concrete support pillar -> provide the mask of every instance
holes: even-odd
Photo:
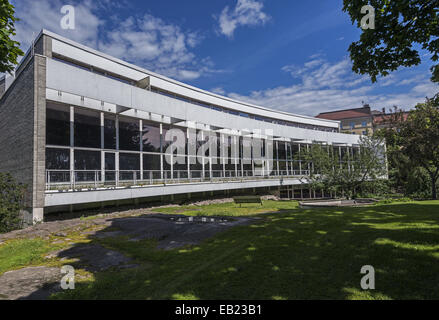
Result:
[[[139,133],[140,137],[139,141],[140,145],[139,147],[141,152],[140,157],[140,168],[139,166],[140,172],[140,181],[142,181],[144,180],[143,173],[143,136],[143,120],[139,120]]]
[[[33,135],[33,157],[32,208],[32,222],[35,223],[42,222],[44,217],[45,196],[46,182],[46,161],[45,157],[46,139],[46,57],[34,55],[34,77],[33,81],[34,91],[34,101],[33,120],[34,124]]]
[[[119,162],[119,152],[117,152],[119,151],[115,152],[115,178],[116,186],[120,185],[119,184],[119,167],[120,169]]]
[[[105,181],[105,152],[103,151],[101,151],[101,182],[104,183]],[[104,114],[102,111],[100,114],[101,138],[101,149],[104,149]]]
[[[101,151],[101,182],[104,183],[105,181],[105,152],[103,151]]]
[[[163,133],[163,126],[161,122],[160,124],[160,151],[161,155],[160,158],[160,170],[161,174],[160,175],[162,180],[164,179],[164,175],[163,168],[164,168],[163,163],[164,159],[163,152],[163,140],[164,142]],[[163,122],[163,117],[162,120]],[[162,199],[161,201],[163,201]]]
[[[186,139],[187,147],[187,159],[186,157],[187,165],[187,175],[189,182],[191,178],[190,167],[191,157],[188,156],[193,152],[190,142],[192,142],[193,141],[192,132],[189,127],[186,129],[187,141]],[[190,196],[189,194],[189,198],[190,200]],[[195,159],[196,161],[196,158]]]
[[[44,208],[33,208],[32,211],[32,220],[33,224],[35,224],[43,222],[44,218]]]

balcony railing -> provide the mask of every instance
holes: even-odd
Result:
[[[234,171],[223,170],[219,171],[185,170],[164,171],[156,170],[141,171],[137,170],[56,170],[46,170],[46,190],[67,190],[90,189],[120,187],[143,186],[162,184],[178,184],[200,182],[222,182],[269,179],[277,179],[289,177],[298,177],[310,175],[308,170],[280,171],[276,171],[269,173],[255,171],[262,174],[256,174],[252,171]]]

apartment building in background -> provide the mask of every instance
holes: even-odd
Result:
[[[368,135],[372,135],[374,130],[374,116],[381,113],[380,111],[371,110],[370,105],[364,105],[363,107],[359,108],[348,109],[328,112],[321,113],[315,118],[334,120],[340,121],[340,128],[341,132],[349,134]]]
[[[335,120],[340,121],[341,132],[349,134],[368,135],[370,136],[377,130],[394,126],[394,121],[406,121],[409,114],[409,111],[398,110],[398,117],[395,118],[395,114],[391,112],[386,112],[384,107],[381,111],[375,110],[371,110],[370,106],[367,104],[360,108],[347,109],[329,112],[320,113],[316,118]]]
[[[371,118],[366,109],[346,111],[341,123],[328,114],[329,120],[322,114],[317,118],[288,113],[238,101],[179,82],[107,55],[43,29],[16,69],[14,76],[8,76],[0,81],[0,171],[9,172],[20,182],[27,186],[26,211],[29,221],[42,221],[45,214],[94,207],[158,201],[248,193],[261,193],[280,189],[291,198],[315,198],[332,196],[322,191],[311,191],[301,178],[313,169],[299,155],[313,143],[320,143],[340,154],[353,154],[357,152],[359,136],[370,126]],[[177,128],[185,142],[182,148],[168,148],[175,140],[167,133]],[[191,150],[198,150],[207,143],[211,145],[210,151],[194,155]],[[214,137],[221,143],[214,146],[206,137]],[[349,124],[350,134],[340,133],[346,130]],[[250,147],[253,153],[244,152]],[[262,142],[259,148],[255,141]]]

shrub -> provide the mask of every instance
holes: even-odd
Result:
[[[24,192],[25,188],[23,185],[19,184],[14,180],[10,174],[0,172],[0,233],[8,232],[16,229],[20,228],[21,224],[20,211],[23,205]]]

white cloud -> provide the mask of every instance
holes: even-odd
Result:
[[[210,91],[219,95],[225,95],[226,93],[223,87],[216,87],[211,89],[210,90]]]
[[[117,29],[112,30],[107,33],[106,39],[100,40],[98,46],[100,50],[109,54],[141,65],[162,74],[175,78],[183,80],[192,80],[206,74],[218,72],[209,59],[198,60],[195,55],[190,49],[194,48],[202,39],[202,36],[195,32],[181,30],[178,26],[171,24],[149,14],[146,14],[140,17],[131,17],[118,23]]]
[[[414,107],[418,103],[424,101],[427,96],[431,97],[439,91],[439,86],[429,81],[428,76],[411,74],[411,78],[407,81],[401,73],[397,72],[386,78],[381,78],[377,84],[371,84],[369,78],[354,74],[351,70],[351,62],[346,58],[335,63],[330,63],[320,55],[313,55],[310,60],[302,66],[291,65],[283,67],[282,70],[289,73],[295,78],[299,79],[298,83],[288,86],[284,86],[252,92],[248,95],[232,93],[228,94],[232,98],[288,112],[313,116],[323,112],[349,108],[361,107],[363,102],[378,110],[396,105],[407,110]],[[386,93],[379,92],[384,86]]]
[[[223,9],[218,19],[220,32],[224,35],[230,38],[233,37],[235,31],[237,27],[242,26],[251,26],[262,25],[270,20],[270,16],[263,12],[263,4],[261,1],[253,0],[238,0],[236,5],[234,9],[232,10],[227,6]]]
[[[97,4],[96,2],[89,0],[83,0],[74,5],[75,11],[75,30],[65,30],[60,27],[60,22],[63,15],[60,10],[65,3],[59,0],[46,0],[30,1],[18,0],[13,2],[16,8],[16,14],[20,21],[16,24],[17,34],[16,38],[21,44],[23,50],[27,50],[30,45],[33,38],[44,28],[69,38],[73,40],[89,46],[96,46],[96,41],[98,37],[99,26],[104,23],[93,11]]]
[[[22,44],[22,48],[25,52],[29,47],[33,38],[44,28],[78,42],[159,73],[181,80],[193,80],[203,76],[222,71],[215,69],[209,58],[198,59],[193,50],[204,38],[197,32],[183,30],[178,26],[167,22],[150,14],[134,15],[121,20],[116,14],[107,19],[101,18],[111,10],[117,10],[124,2],[109,0],[78,0],[73,5],[75,9],[75,30],[63,30],[60,25],[60,21],[63,15],[60,11],[64,3],[60,0],[16,0],[16,11],[20,21],[16,24],[17,30],[16,39]]]

